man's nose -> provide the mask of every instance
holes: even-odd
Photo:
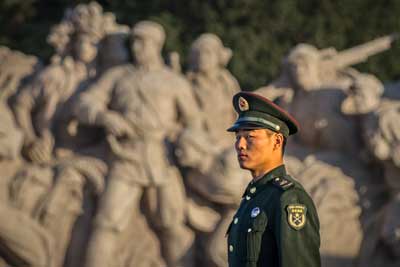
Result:
[[[236,142],[236,149],[238,150],[242,150],[246,148],[246,143],[245,138],[241,137],[239,137]]]

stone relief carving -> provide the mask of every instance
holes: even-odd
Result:
[[[224,147],[232,146],[232,139],[226,130],[234,120],[236,116],[231,106],[231,101],[221,101],[223,98],[227,100],[232,99],[233,95],[241,90],[237,81],[233,76],[225,67],[231,58],[232,52],[229,48],[224,47],[221,40],[214,34],[206,33],[199,36],[191,45],[189,56],[189,71],[187,75],[188,80],[192,83],[194,93],[201,109],[205,114],[205,127],[213,141]],[[224,114],[224,116],[214,116],[211,114]]]
[[[400,187],[399,178],[399,149],[398,145],[399,141],[399,127],[395,120],[399,117],[400,103],[398,99],[389,99],[383,96],[383,89],[366,91],[356,86],[344,103],[348,102],[348,110],[354,114],[362,115],[361,120],[363,136],[369,153],[372,159],[376,161],[380,165],[383,170],[383,181],[387,195],[386,202],[382,204],[381,209],[377,210],[374,216],[367,221],[365,231],[373,234],[365,235],[360,252],[359,261],[361,266],[394,266],[400,263],[400,255],[398,249],[400,242],[399,197]],[[369,103],[366,100],[374,98],[375,101],[369,101],[370,105],[361,105],[361,102]]]
[[[182,127],[199,127],[200,123],[197,119],[196,103],[189,84],[184,78],[164,65],[160,54],[164,43],[165,33],[161,25],[150,21],[142,21],[133,26],[131,50],[134,57],[134,63],[111,69],[96,83],[81,95],[76,113],[81,123],[102,127],[106,130],[108,143],[114,156],[110,163],[110,172],[108,176],[108,187],[101,200],[93,236],[89,245],[89,251],[86,266],[106,266],[112,262],[117,246],[117,235],[127,227],[126,223],[130,213],[139,208],[140,199],[146,194],[148,216],[159,237],[164,258],[168,266],[178,266],[183,261],[191,246],[193,235],[184,224],[184,190],[180,175],[176,167],[171,164],[171,145]],[[126,205],[118,207],[119,201],[124,201]],[[101,257],[97,256],[102,250]],[[117,233],[110,233],[111,229]]]
[[[320,165],[320,170],[309,175],[318,179],[326,171],[338,180],[331,179],[335,185],[324,190],[323,180],[319,181],[315,190],[322,190],[327,198],[333,198],[326,203],[334,203],[331,211],[323,209],[323,203],[317,205],[321,222],[321,234],[322,242],[321,249],[323,266],[353,266],[356,262],[362,239],[369,234],[364,230],[368,218],[374,214],[375,210],[380,209],[385,197],[382,192],[386,191],[375,176],[379,174],[379,166],[371,166],[371,160],[365,148],[368,141],[362,138],[363,131],[360,127],[364,119],[362,114],[370,112],[378,107],[383,90],[383,84],[373,75],[361,73],[348,67],[389,48],[395,36],[385,36],[356,47],[339,52],[332,48],[320,50],[313,46],[306,44],[300,44],[291,50],[283,62],[282,73],[278,79],[269,85],[258,89],[259,93],[271,98],[294,114],[302,127],[296,139],[288,144],[288,156],[307,161],[311,156],[319,160],[310,167],[315,168]],[[351,225],[353,240],[342,239],[344,235],[338,235],[336,229],[341,229],[344,225]],[[288,160],[289,167],[298,172],[297,176],[301,178],[301,161]],[[342,209],[347,211],[352,216],[336,215],[340,220],[332,220],[329,216]],[[318,204],[318,196],[313,196],[314,200]],[[306,188],[308,181],[303,181]],[[335,200],[335,196],[341,198]]]

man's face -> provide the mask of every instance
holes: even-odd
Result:
[[[194,51],[192,55],[194,59],[194,64],[196,64],[195,68],[199,71],[202,72],[206,73],[215,71],[219,67],[218,56],[218,51],[210,45],[203,44],[203,45]]]
[[[319,84],[318,69],[318,63],[314,60],[304,57],[299,57],[295,63],[290,64],[290,72],[291,78],[295,85],[302,89],[307,91],[315,89]]]
[[[76,57],[80,60],[85,63],[89,63],[94,60],[97,55],[97,48],[95,44],[86,36],[81,36],[78,40],[75,45],[75,49]]]
[[[160,52],[159,51],[155,42],[150,38],[146,36],[140,35],[135,35],[133,38],[131,49],[137,64],[141,65],[153,61],[153,59],[158,57]]]
[[[237,154],[240,167],[252,171],[263,170],[268,163],[269,163],[274,152],[275,143],[273,137],[275,133],[266,129],[256,129],[252,130],[238,130],[236,133],[236,138],[235,147]]]

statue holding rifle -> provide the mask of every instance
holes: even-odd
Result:
[[[281,105],[289,108],[292,113],[296,114],[299,121],[303,127],[296,140],[300,143],[313,149],[334,149],[349,153],[360,151],[360,144],[356,142],[357,131],[355,118],[343,115],[339,109],[347,93],[352,87],[357,77],[362,74],[349,67],[366,60],[371,56],[389,49],[392,43],[397,37],[396,35],[389,35],[349,49],[339,52],[332,48],[320,50],[309,44],[300,44],[292,49],[284,61],[282,74],[278,80],[267,86],[260,88],[258,92],[273,99]]]

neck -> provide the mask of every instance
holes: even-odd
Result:
[[[152,71],[157,70],[163,68],[164,64],[161,58],[157,57],[152,60],[145,61],[143,62],[137,63],[137,66],[141,69],[149,71]]]
[[[219,73],[219,69],[211,69],[213,70],[200,71],[201,74],[205,77],[211,79],[216,79],[214,78],[218,77]]]
[[[256,181],[263,177],[263,176],[279,166],[283,165],[283,159],[279,159],[281,160],[277,160],[270,164],[266,165],[261,168],[255,169],[256,170],[251,170],[252,178],[253,176],[253,181]]]

